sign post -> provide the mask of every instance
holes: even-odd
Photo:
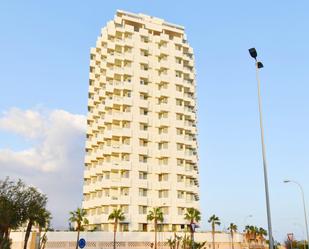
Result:
[[[85,239],[81,238],[78,242],[78,244],[80,248],[84,248],[86,245],[86,243]]]

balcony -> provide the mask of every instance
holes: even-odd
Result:
[[[146,139],[150,138],[149,137],[149,135],[148,131],[139,131],[138,136],[139,134],[139,138]]]
[[[147,69],[149,70],[140,70],[139,73],[140,77],[144,78],[148,78],[150,74],[149,71],[151,70]]]
[[[139,106],[144,108],[148,108],[149,107],[149,103],[148,100],[140,99],[139,102]]]
[[[138,84],[138,89],[140,92],[147,93],[149,92],[149,88],[148,85],[140,84],[139,86]]]
[[[132,113],[130,112],[113,112],[114,121],[115,120],[124,120],[131,121],[132,119]]]
[[[93,107],[94,107],[94,99],[90,98],[88,100],[88,106]]]
[[[168,46],[161,46],[159,49],[160,53],[166,54],[170,54],[170,50],[169,50]]]
[[[138,151],[138,153],[147,155],[149,152],[148,147],[146,146],[139,146]]]
[[[169,134],[161,133],[163,134],[161,134],[157,137],[162,141],[170,141],[170,137]]]
[[[144,123],[148,123],[149,117],[148,119],[148,115],[139,115],[138,120],[139,122]]]
[[[131,52],[125,52],[123,55],[123,59],[131,61],[133,61],[133,53]]]
[[[158,75],[158,77],[159,77],[161,81],[166,82],[170,82],[171,80],[171,79],[170,75],[166,74],[162,74],[164,73]]]
[[[111,196],[110,199],[109,203],[111,204],[109,205],[120,205],[125,204],[129,205],[130,203],[130,197],[128,196]]]
[[[104,162],[102,169],[109,171],[114,170],[131,170],[132,166],[132,163],[128,161],[124,161],[118,160],[117,161],[113,160],[112,162]]]
[[[90,149],[92,145],[93,142],[92,141],[88,139],[89,140],[86,140],[85,148]]]
[[[159,157],[167,157],[171,156],[170,153],[169,149],[160,149],[162,150],[157,150],[157,153]]]
[[[110,83],[107,83],[106,85],[105,92],[108,92],[113,93],[114,89],[114,85]]]
[[[84,178],[89,178],[91,175],[91,171],[89,170],[85,170],[84,173]]]
[[[137,199],[137,203],[140,205],[148,206],[150,203],[146,195],[145,197],[143,196],[139,196]]]
[[[168,118],[162,118],[158,120],[158,125],[161,126],[170,126],[170,119]]]

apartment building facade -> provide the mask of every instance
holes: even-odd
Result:
[[[107,219],[114,208],[121,208],[125,214],[125,219],[119,226],[119,231],[152,231],[154,226],[145,218],[151,208],[160,207],[164,215],[164,220],[160,227],[161,231],[182,230],[185,225],[184,214],[188,207],[199,208],[199,193],[196,116],[196,89],[193,50],[187,42],[183,27],[168,23],[161,19],[141,14],[134,14],[118,10],[114,19],[103,28],[94,48],[91,48],[86,148],[83,196],[83,208],[87,210],[88,230],[112,231],[114,222]]]

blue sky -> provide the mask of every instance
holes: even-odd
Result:
[[[262,90],[267,157],[269,166],[269,178],[274,236],[281,241],[287,232],[293,231],[298,238],[302,238],[302,230],[297,223],[304,227],[299,193],[295,186],[281,183],[283,179],[288,177],[301,182],[308,197],[309,193],[309,152],[309,107],[308,36],[309,18],[308,13],[309,5],[307,1],[163,1],[33,1],[29,1],[1,1],[0,6],[0,82],[1,88],[0,109],[2,118],[14,107],[24,111],[33,110],[41,115],[43,120],[50,120],[48,115],[55,110],[63,110],[71,115],[86,114],[87,102],[89,51],[106,22],[112,19],[117,9],[156,16],[171,22],[185,26],[189,41],[195,52],[198,90],[198,96],[201,203],[203,214],[203,229],[210,229],[206,219],[214,213],[223,219],[222,229],[230,222],[235,222],[242,228],[246,215],[254,215],[246,222],[267,227],[266,220],[261,151],[259,130],[257,98],[254,63],[249,56],[248,48],[255,46],[265,67],[261,72]],[[0,128],[0,149],[9,149],[19,151],[40,144],[43,138],[30,138],[8,128]],[[39,171],[34,171],[32,178],[29,169],[19,170],[18,166],[10,167],[7,162],[0,174],[1,179],[7,174],[17,177],[27,178],[27,182],[41,184]],[[76,179],[77,188],[71,187],[67,194],[75,198],[70,205],[78,205],[80,186]],[[64,213],[57,215],[55,226],[63,226]],[[78,172],[77,179],[82,173],[82,165],[75,164],[72,170]],[[54,183],[41,187],[49,193]]]

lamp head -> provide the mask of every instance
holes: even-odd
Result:
[[[257,52],[255,48],[250,48],[249,50],[250,56],[256,60],[257,56]]]
[[[263,62],[258,61],[257,64],[258,69],[260,69],[264,67],[262,63]]]
[[[291,180],[285,180],[282,182],[287,183],[291,182],[289,181]]]

